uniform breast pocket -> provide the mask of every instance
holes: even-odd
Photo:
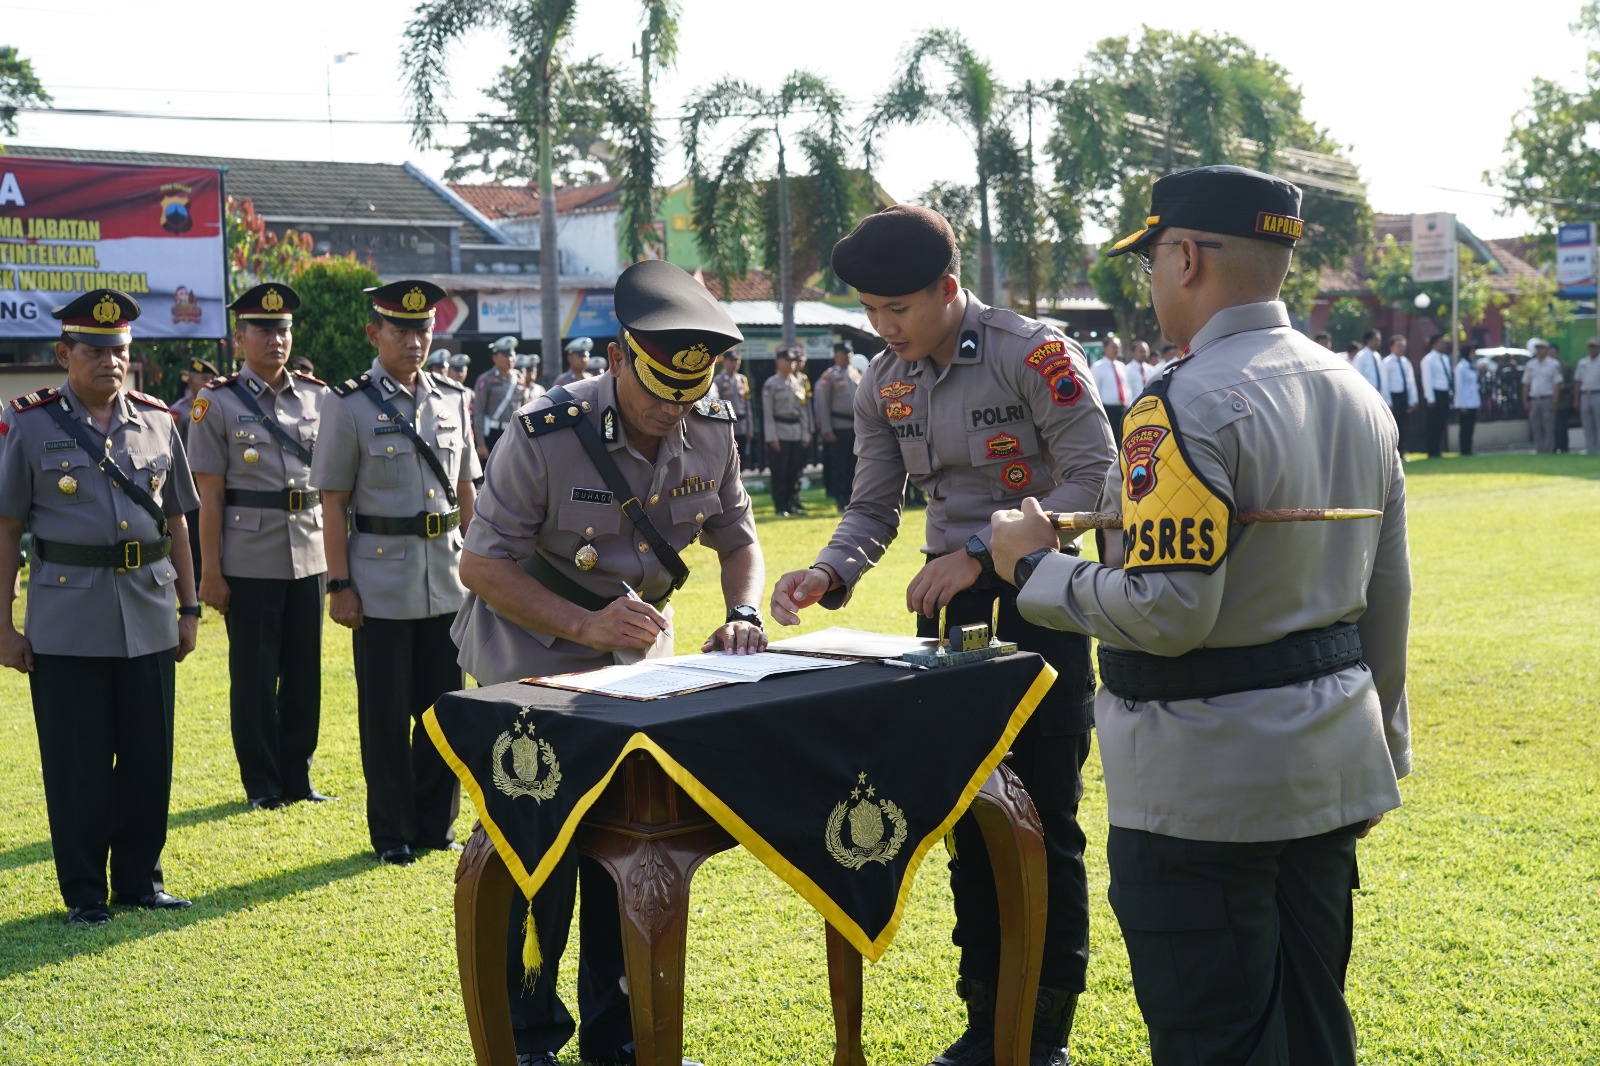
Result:
[[[462,443],[460,431],[452,427],[439,427],[435,435],[432,447],[447,473],[453,473]]]
[[[897,431],[914,431],[917,435],[912,437],[901,436],[898,443],[903,464],[908,475],[915,476],[926,475],[932,472],[931,454],[925,435],[925,427],[919,423],[897,425]]]
[[[368,442],[369,463],[361,470],[359,477],[370,477],[373,486],[379,488],[394,488],[406,485],[410,468],[415,458],[415,450],[411,441],[402,434],[392,433],[376,436]]]
[[[618,506],[587,503],[569,502],[561,505],[555,519],[556,528],[584,540],[593,540],[603,537],[614,536],[619,533],[623,516]]]
[[[991,498],[997,501],[1012,499],[1037,491],[1035,476],[1040,448],[1036,429],[1031,422],[1020,422],[993,428],[986,428],[968,432],[968,457],[972,468],[988,481]]]
[[[106,479],[84,453],[80,451],[50,453],[41,460],[41,495],[52,496],[71,504],[80,505],[102,491],[100,483]]]
[[[695,538],[706,523],[722,512],[722,501],[715,491],[708,491],[672,500],[669,507],[674,529],[671,539],[674,544],[687,544]]]
[[[171,456],[163,454],[146,455],[130,454],[128,458],[131,469],[130,474],[137,485],[148,492],[159,501],[162,497],[161,494],[167,484],[171,465]]]

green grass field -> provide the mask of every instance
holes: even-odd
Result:
[[[1600,721],[1600,457],[1505,455],[1409,464],[1415,589],[1409,688],[1417,769],[1401,786],[1406,803],[1364,843],[1350,994],[1365,1063],[1600,1063],[1600,747],[1594,738]],[[26,679],[7,671],[0,682],[0,1064],[464,1064],[472,1062],[455,972],[452,914],[454,855],[430,853],[411,869],[378,867],[366,843],[348,634],[330,623],[324,651],[324,719],[315,783],[339,803],[251,813],[242,802],[227,727],[225,630],[208,612],[198,653],[179,668],[176,765],[166,866],[169,888],[196,901],[182,914],[120,913],[103,929],[67,928],[56,889]],[[831,1062],[832,1050],[820,918],[742,851],[712,858],[696,879],[689,947],[686,1050],[712,1066]],[[938,861],[925,865],[896,943],[867,974],[866,1043],[871,1062],[923,1064],[959,1029],[947,887]],[[1148,1062],[1122,944],[1105,899],[1104,802],[1097,758],[1091,757],[1083,818],[1089,833],[1094,957],[1072,1044],[1075,1063],[1114,1064]],[[910,514],[911,528],[846,612],[810,611],[806,625],[906,631],[902,592],[918,560],[921,513]],[[809,562],[833,524],[815,491],[807,497],[817,517],[777,520],[759,498],[769,577]],[[698,575],[679,600],[680,651],[722,617],[710,555],[696,548],[688,560]],[[459,831],[464,838],[475,816],[465,800]]]

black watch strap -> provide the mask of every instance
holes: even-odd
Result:
[[[759,628],[764,628],[763,618],[758,608],[751,605],[745,604],[730,608],[724,622],[731,623],[737,621],[743,621],[751,624]]]
[[[966,542],[965,550],[968,555],[979,562],[983,573],[991,575],[995,573],[993,558],[988,547],[976,533]]]
[[[1017,562],[1014,572],[1014,584],[1019,590],[1023,587],[1043,558],[1053,553],[1048,549],[1042,549],[1025,556]]]
[[[181,617],[191,617],[200,618],[202,615],[202,607],[199,603],[194,605],[180,605],[177,609],[177,614]]]
[[[349,579],[329,579],[326,586],[326,591],[331,594],[353,587],[353,581]]]

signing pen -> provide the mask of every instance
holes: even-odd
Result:
[[[924,670],[928,667],[898,659],[880,659],[879,662],[884,665],[900,668],[916,670]]]
[[[623,581],[621,584],[627,598],[639,602],[645,602],[642,598],[627,582]],[[664,631],[668,628],[664,624],[659,627]]]

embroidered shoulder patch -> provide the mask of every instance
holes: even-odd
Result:
[[[1196,472],[1187,455],[1175,421],[1162,395],[1145,395],[1126,413],[1120,452],[1125,571],[1197,570],[1210,573],[1221,563],[1227,551],[1234,506],[1231,500],[1219,493]]]

